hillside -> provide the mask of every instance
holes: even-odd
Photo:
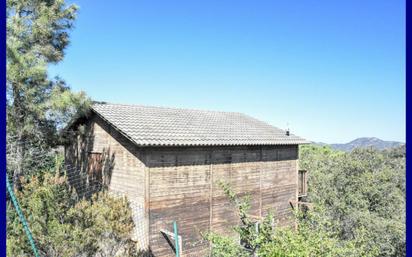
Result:
[[[404,143],[395,141],[387,141],[374,137],[361,137],[363,138],[358,138],[354,140],[347,143],[341,144],[328,144],[319,142],[316,142],[316,144],[321,145],[330,145],[333,149],[338,150],[345,151],[349,152],[356,148],[366,148],[370,147],[375,148],[380,150],[387,149],[404,145]]]

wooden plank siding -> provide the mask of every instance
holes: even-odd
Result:
[[[280,226],[295,224],[288,200],[297,201],[298,177],[297,165],[298,153],[298,145],[286,146],[260,146],[150,147],[137,147],[96,115],[87,120],[85,134],[72,139],[66,147],[66,163],[80,170],[87,167],[85,155],[88,151],[101,152],[109,159],[110,169],[108,184],[111,191],[124,193],[138,207],[134,213],[135,219],[137,240],[143,249],[149,248],[154,256],[174,256],[174,252],[160,230],[172,231],[172,221],[177,220],[179,233],[182,237],[182,256],[206,256],[210,245],[201,238],[200,232],[209,230],[234,236],[233,228],[239,221],[236,211],[230,203],[219,185],[219,181],[226,181],[239,196],[248,194],[251,198],[251,207],[250,214],[257,216],[267,215],[269,211],[273,212]]]
[[[148,217],[145,213],[145,166],[142,160],[141,152],[126,138],[97,116],[93,116],[84,123],[84,132],[75,136],[65,148],[65,158],[66,166],[71,170],[75,170],[79,173],[89,173],[87,161],[87,156],[91,153],[101,153],[102,157],[102,165],[104,181],[100,181],[108,186],[109,191],[117,195],[127,195],[133,214],[133,219],[136,227],[132,235],[133,239],[137,241],[140,247],[144,249],[148,248]],[[90,188],[87,187],[87,183],[83,182],[83,185],[78,186],[78,174],[71,172],[69,175],[69,181],[73,181],[74,186],[80,191],[90,192]]]
[[[285,147],[286,146],[268,147],[255,146],[257,147],[203,147],[149,148],[145,150],[150,177],[150,219],[150,231],[149,240],[154,256],[174,256],[174,252],[160,232],[161,229],[171,229],[173,219],[178,222],[179,230],[183,243],[183,256],[204,256],[209,248],[208,242],[203,242],[199,231],[212,231],[234,236],[236,236],[232,228],[238,224],[239,220],[236,211],[227,198],[219,184],[219,181],[226,181],[239,196],[250,195],[251,203],[250,214],[256,216],[265,215],[270,211],[274,213],[279,225],[293,225],[294,221],[289,201],[297,199],[297,146]]]

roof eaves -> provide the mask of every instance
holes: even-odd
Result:
[[[133,143],[137,145],[140,145],[135,140],[124,132],[114,124],[107,119],[91,106],[91,111],[97,115],[102,119],[109,124],[117,131],[122,135]]]

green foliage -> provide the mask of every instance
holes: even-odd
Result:
[[[44,1],[28,0],[7,0],[7,70],[8,132],[28,137],[34,133],[39,134],[45,138],[50,138],[53,134],[48,134],[67,119],[73,112],[75,107],[85,106],[87,102],[84,93],[73,94],[61,79],[49,80],[47,74],[47,64],[56,63],[63,59],[65,49],[69,42],[69,36],[68,32],[72,29],[78,7],[74,5],[67,6],[63,0]]]
[[[322,219],[319,210],[316,212],[308,212],[304,214],[299,212],[294,213],[296,216],[297,228],[291,227],[279,227],[274,222],[274,216],[271,214],[267,215],[259,225],[259,230],[256,229],[256,222],[247,214],[250,207],[248,197],[238,197],[231,189],[229,184],[220,181],[220,185],[227,196],[236,209],[241,221],[240,225],[234,228],[241,242],[241,245],[232,237],[223,236],[213,232],[205,233],[204,237],[212,243],[211,255],[215,257],[242,256],[300,257],[317,256],[376,256],[376,249],[367,249],[360,247],[358,242],[348,241],[341,241],[337,235],[330,229],[334,227],[328,222]],[[362,238],[367,238],[367,235],[362,235]]]
[[[300,167],[309,171],[308,185],[309,195],[308,200],[322,210],[323,219],[331,223],[329,230],[334,231],[342,242],[354,242],[358,247],[362,247],[366,251],[373,251],[377,247],[378,251],[376,256],[405,256],[405,156],[404,147],[390,150],[381,151],[370,149],[357,149],[349,153],[334,151],[328,147],[308,146],[302,146]]]
[[[73,26],[78,7],[74,5],[66,5],[64,0],[52,0],[48,1],[34,0],[7,0],[7,125],[8,145],[7,160],[9,173],[13,173],[13,180],[16,186],[20,185],[18,179],[22,174],[28,174],[42,167],[36,165],[42,162],[31,159],[33,148],[38,155],[48,155],[51,147],[56,146],[59,142],[58,130],[71,119],[75,113],[85,111],[90,103],[84,93],[73,93],[61,78],[49,79],[47,72],[47,68],[50,63],[57,63],[63,59],[65,49],[69,43],[69,33]]]
[[[278,227],[265,243],[260,246],[258,256],[276,256],[283,257],[306,256],[310,257],[323,256],[331,257],[340,256],[344,257],[355,256],[369,257],[376,256],[376,248],[366,250],[360,246],[357,242],[340,240],[336,233],[330,230],[331,224],[324,221],[321,213],[309,211],[303,215],[303,213],[296,213],[297,225],[297,229],[285,227]],[[366,239],[366,235],[361,235]]]
[[[255,222],[248,214],[250,207],[247,197],[238,197],[231,189],[229,184],[220,181],[221,187],[238,213],[241,223],[235,230],[242,243],[240,244],[232,237],[228,237],[211,232],[203,234],[205,238],[211,242],[211,255],[219,257],[234,256],[269,256],[273,257],[324,256],[350,256],[354,257],[363,256],[367,257],[380,256],[404,256],[405,241],[404,212],[399,213],[395,210],[404,210],[404,157],[397,148],[391,151],[357,150],[351,153],[338,152],[326,147],[316,147],[310,146],[302,150],[302,156],[301,167],[310,170],[310,198],[315,207],[306,213],[296,212],[297,228],[289,227],[275,227],[272,213],[266,216],[259,226],[259,231],[256,231]]]
[[[236,256],[241,257],[245,257],[249,256],[248,253],[234,238],[228,237],[223,236],[216,233],[211,232],[203,234],[204,238],[210,242],[212,246],[211,251],[211,256],[216,257],[231,257]]]
[[[91,199],[77,199],[77,195],[68,185],[66,177],[47,173],[42,177],[31,176],[23,185],[21,191],[15,192],[27,219],[34,238],[42,256],[114,256],[119,253],[123,256],[135,256],[130,253],[135,250],[135,245],[130,239],[133,227],[132,214],[126,198],[114,197],[105,192],[94,195]],[[27,256],[31,251],[27,238],[24,234],[22,225],[13,206],[8,201],[7,208],[7,256]]]

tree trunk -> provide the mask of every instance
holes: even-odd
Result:
[[[21,181],[20,179],[23,173],[23,165],[25,154],[25,147],[24,143],[25,139],[23,134],[24,132],[24,114],[23,110],[22,101],[19,88],[16,84],[13,87],[13,113],[15,125],[15,133],[17,136],[16,140],[15,153],[15,168],[13,174],[13,180],[14,190],[21,190]]]
[[[21,181],[20,179],[23,173],[24,152],[24,143],[20,138],[17,140],[16,149],[15,168],[13,174],[13,180],[14,190],[21,190]]]

